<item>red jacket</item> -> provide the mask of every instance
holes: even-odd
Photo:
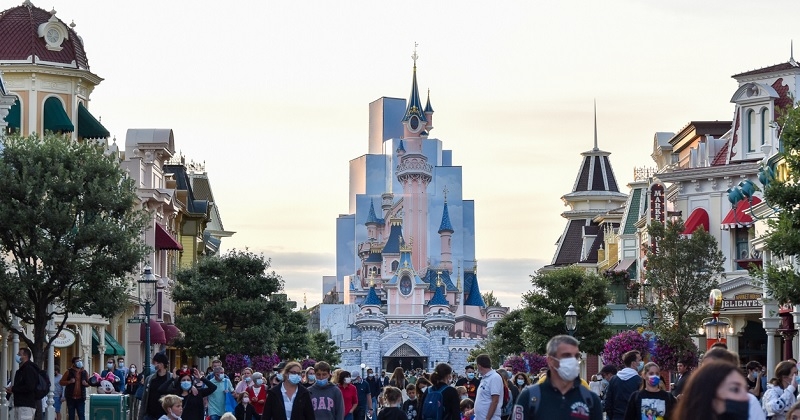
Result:
[[[252,387],[247,388],[247,391],[250,397],[250,403],[255,409],[256,412],[260,417],[263,413],[264,407],[266,403],[267,393],[267,386],[263,383],[257,396],[254,392],[254,388]]]

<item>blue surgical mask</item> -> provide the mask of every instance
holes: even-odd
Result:
[[[800,385],[800,376],[795,378],[798,385],[799,383]]]
[[[276,379],[280,382],[281,382],[285,379],[284,378],[282,373],[277,373],[276,375]]]
[[[510,379],[513,377],[513,373],[511,372],[507,372],[507,378]]]
[[[312,382],[315,381],[315,376],[314,374],[310,374],[308,375],[307,376],[307,380]]]
[[[295,385],[300,383],[301,377],[301,375],[297,374],[289,374],[289,376],[288,378],[290,383],[295,384]]]
[[[251,382],[252,380],[252,378],[250,377],[245,377],[245,381],[247,382]]]
[[[190,390],[192,386],[192,382],[190,381],[181,381],[181,388],[186,391]]]
[[[256,382],[256,385],[260,386],[264,383],[263,379],[256,379],[255,384]]]
[[[15,355],[15,359],[17,364],[21,364],[22,363],[21,356],[19,355]]]
[[[640,372],[642,371],[644,367],[644,363],[643,361],[639,361],[639,363],[637,367],[637,371]]]
[[[83,368],[83,363],[82,361],[78,361],[77,363],[76,361],[76,367],[80,369]]]
[[[519,379],[516,381],[517,385],[521,386],[524,385],[525,381],[521,379]]]
[[[107,363],[107,369],[110,370],[114,368],[114,364],[112,363]]]
[[[328,384],[328,379],[320,379],[316,380],[316,383],[320,385],[320,386],[324,386]]]
[[[467,377],[470,379],[474,379],[475,375],[474,373],[470,372],[471,373],[467,373]]]

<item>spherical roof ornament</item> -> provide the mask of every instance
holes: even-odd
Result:
[[[56,16],[57,12],[54,8],[54,6],[49,13],[54,16],[55,14]]]
[[[72,28],[75,28],[76,26],[76,25],[74,21],[75,20],[72,20],[69,26]]]

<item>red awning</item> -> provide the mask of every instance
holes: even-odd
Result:
[[[701,226],[707,233],[709,230],[709,216],[706,210],[702,208],[696,208],[692,212],[688,218],[685,223],[685,229],[683,232],[684,235],[688,235],[693,233],[697,228]]]
[[[159,224],[156,224],[155,247],[156,249],[167,250],[183,250],[182,245],[177,242],[166,230],[166,229]]]
[[[162,324],[155,320],[151,318],[149,323],[150,327],[150,340],[151,344],[166,344],[167,342],[164,329],[162,328]],[[146,324],[142,323],[140,329],[140,341],[145,342],[146,340],[145,325]]]
[[[750,215],[750,207],[760,203],[762,201],[757,197],[753,196],[751,200],[744,199],[738,202],[736,208],[729,211],[729,212],[723,220],[721,225],[722,229],[728,229],[738,227],[746,227],[754,223],[753,219]]]
[[[173,324],[161,324],[162,327],[165,333],[166,343],[172,343],[172,341],[180,335],[180,330]]]

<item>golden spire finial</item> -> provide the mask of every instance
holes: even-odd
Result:
[[[447,195],[449,191],[447,187],[447,185],[445,185],[444,189],[443,187],[444,199],[444,203],[447,203]]]
[[[441,279],[442,270],[437,270],[437,287],[442,287],[443,283]]]
[[[416,41],[414,44],[414,49],[413,53],[411,57],[413,61],[414,67],[415,70],[416,68],[416,62],[418,58],[417,52],[417,48],[418,44]]]
[[[370,274],[370,279],[369,283],[370,287],[374,287],[375,285],[374,276],[374,272],[371,271]]]

